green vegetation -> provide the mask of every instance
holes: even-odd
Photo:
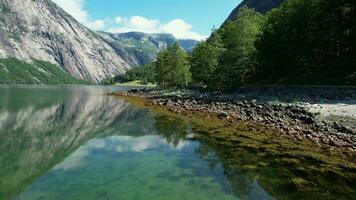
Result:
[[[177,44],[158,54],[156,61],[152,63],[151,74],[155,74],[154,82],[163,87],[186,87],[189,83],[217,91],[230,91],[247,84],[294,84],[317,85],[356,85],[356,37],[355,30],[356,26],[355,1],[347,0],[340,1],[324,0],[289,0],[264,15],[257,12],[245,6],[240,9],[235,21],[228,21],[219,29],[214,31],[208,40],[197,45],[189,55],[183,52]],[[145,80],[139,76],[137,80]]]
[[[125,52],[136,57],[138,62],[142,64],[150,63],[159,50],[160,49],[155,46],[149,41],[143,41],[132,39],[124,39],[114,38],[116,39],[112,41],[108,41],[110,45],[114,47],[114,49],[120,53],[124,53],[125,55]]]
[[[115,86],[120,86],[135,87],[139,86],[152,87],[156,87],[156,85],[151,83],[145,83],[139,80],[134,80],[136,81],[132,81],[121,83],[114,83]]]
[[[265,15],[260,14],[246,7],[242,7],[239,11],[235,21],[229,21],[221,28],[213,33],[212,37],[194,49],[191,56],[192,74],[195,82],[207,87],[212,90],[232,90],[237,87],[246,84],[306,84],[351,85],[356,84],[355,19],[355,3],[348,0],[335,2],[330,0],[290,0]]]
[[[244,6],[240,11],[237,17],[237,20],[235,21],[228,22],[225,26],[220,32],[222,36],[223,45],[226,49],[222,55],[220,59],[220,66],[217,71],[218,73],[217,83],[220,83],[220,88],[233,88],[239,85],[245,84],[249,75],[253,73],[256,62],[254,55],[255,55],[256,51],[254,44],[255,41],[262,32],[261,27],[264,21],[264,19],[262,15]]]
[[[108,43],[115,49],[115,51],[122,55],[125,60],[135,67],[147,64],[153,62],[155,59],[156,55],[167,47],[172,45],[176,42],[187,52],[191,51],[197,43],[199,41],[188,39],[176,39],[172,34],[164,33],[149,33],[137,32],[117,33],[117,34],[102,32],[97,33]]]
[[[183,51],[179,44],[175,43],[170,47],[163,51],[158,54],[155,62],[139,67],[135,67],[127,71],[125,74],[116,76],[116,77],[106,80],[101,83],[106,84],[114,84],[118,83],[121,85],[128,82],[139,81],[144,85],[151,83],[152,86],[156,84],[163,87],[187,87],[191,80],[191,75],[189,62],[187,53]]]
[[[0,84],[83,84],[88,82],[82,80],[78,80],[68,74],[55,65],[44,61],[37,60],[33,60],[31,64],[14,58],[8,58],[6,59],[0,59]]]
[[[155,62],[154,63],[154,68],[156,76],[156,81],[160,86],[167,87],[187,87],[189,82],[191,81],[191,77],[190,68],[188,61],[188,57],[186,53],[182,50],[178,43],[175,44],[164,51],[159,53]]]
[[[0,4],[0,13],[5,14],[11,13],[11,10],[4,4]]]
[[[213,33],[209,41],[210,42],[199,43],[195,48],[190,57],[191,71],[193,79],[198,83],[204,85],[208,85],[208,87],[213,88],[214,86],[214,80],[217,76],[214,76],[219,64],[219,60],[222,54],[226,50],[223,46],[221,37],[219,34]]]
[[[125,83],[136,81],[136,84],[138,80],[139,81],[141,85],[146,85],[150,83],[155,83],[155,80],[154,67],[152,64],[148,64],[140,67],[135,67],[129,70],[124,74],[115,76],[115,77],[107,79],[102,82],[102,84],[106,85],[110,85],[119,83],[121,86],[124,82]]]
[[[277,9],[271,11],[267,16],[267,22],[264,28],[263,34],[256,44],[258,54],[259,65],[257,73],[257,77],[271,83],[292,83],[299,84],[303,83],[314,84],[356,84],[355,73],[356,56],[355,51],[355,1],[349,0],[336,1],[328,0],[289,0]]]
[[[264,22],[264,17],[260,14],[244,6],[239,13],[236,21],[228,21],[223,28],[214,32],[209,40],[198,46],[194,49],[191,56],[192,74],[196,82],[206,84],[210,89],[219,90],[223,90],[231,88],[247,83],[248,79],[254,71],[257,62],[255,57],[256,51],[254,43],[258,37],[262,32],[262,26]],[[204,78],[201,77],[202,73]],[[206,52],[201,52],[202,50]]]

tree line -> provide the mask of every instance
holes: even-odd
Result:
[[[138,70],[150,70],[150,80],[164,87],[186,87],[190,85],[201,86],[211,90],[227,91],[246,84],[299,84],[356,85],[356,36],[355,32],[356,22],[355,8],[356,0],[288,0],[277,8],[264,15],[246,7],[240,9],[234,21],[228,21],[220,29],[214,30],[210,38],[199,44],[189,53],[184,52],[177,43],[158,54],[157,59],[147,67]],[[141,77],[146,80],[147,73]]]

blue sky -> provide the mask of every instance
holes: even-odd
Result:
[[[76,18],[80,22],[92,29],[113,32],[139,31],[153,33],[161,32],[172,33],[178,38],[186,38],[201,39],[209,35],[213,27],[219,27],[231,12],[242,0],[52,0]]]

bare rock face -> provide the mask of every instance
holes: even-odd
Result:
[[[235,20],[239,10],[244,6],[255,9],[258,12],[262,13],[266,13],[274,8],[278,7],[279,5],[285,1],[286,0],[244,0],[239,4],[237,8],[235,8],[229,16],[227,20]]]
[[[84,79],[92,82],[97,83],[104,79],[124,72],[131,66],[110,46],[100,37],[95,33],[83,26],[61,8],[49,0],[0,0],[0,58],[9,58],[11,57],[30,62],[34,59],[41,60],[60,65],[62,70],[79,79]]]

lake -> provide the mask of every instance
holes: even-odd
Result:
[[[0,86],[0,199],[31,200],[109,200],[113,199],[128,200],[218,200],[249,199],[253,200],[286,199],[356,199],[355,182],[356,172],[355,159],[342,154],[343,158],[331,151],[316,148],[265,136],[253,137],[258,133],[225,129],[230,134],[235,133],[232,140],[210,139],[209,134],[218,134],[220,127],[205,129],[198,124],[189,121],[180,116],[157,114],[150,109],[136,105],[126,100],[104,94],[109,92],[129,90],[121,87],[81,86]]]

